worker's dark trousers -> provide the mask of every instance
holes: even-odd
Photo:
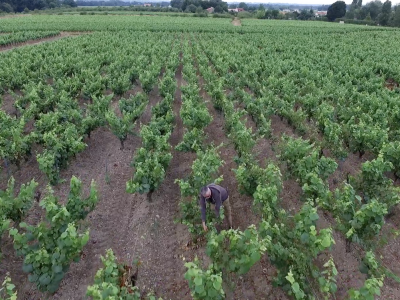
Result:
[[[233,229],[232,222],[232,211],[230,202],[230,198],[228,197],[222,204],[224,208],[225,216],[227,217],[228,223],[231,229],[232,227]],[[211,207],[214,211],[215,209],[215,205],[213,204],[211,204]]]

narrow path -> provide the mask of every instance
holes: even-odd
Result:
[[[235,17],[233,21],[231,22],[233,26],[242,26],[241,22],[239,18]]]
[[[58,40],[66,37],[73,36],[77,36],[90,33],[91,32],[60,32],[60,34],[56,36],[31,40],[30,40],[23,42],[2,47],[0,45],[0,52],[5,52],[18,48],[30,45],[34,45],[41,44],[45,42],[50,42]]]

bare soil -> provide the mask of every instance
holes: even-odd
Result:
[[[390,90],[394,90],[394,89],[399,87],[399,83],[394,80],[393,78],[388,78],[390,79],[387,79],[385,83],[385,87]]]
[[[193,260],[196,255],[205,262],[210,262],[205,253],[205,240],[194,244],[185,226],[173,223],[179,212],[180,191],[174,180],[187,177],[196,154],[172,151],[173,158],[167,172],[165,181],[153,195],[150,203],[144,195],[125,193],[125,185],[134,172],[130,164],[135,151],[142,143],[137,135],[128,136],[124,150],[120,150],[120,141],[106,128],[99,128],[92,133],[91,139],[86,139],[87,149],[78,155],[61,175],[67,180],[54,188],[55,193],[64,202],[69,190],[69,180],[73,174],[83,181],[86,194],[92,178],[96,181],[101,200],[85,222],[84,227],[90,228],[90,239],[82,254],[80,262],[72,264],[58,291],[53,295],[45,295],[36,291],[35,287],[27,281],[27,275],[21,271],[22,258],[16,256],[9,237],[2,239],[3,259],[0,266],[0,279],[8,270],[18,289],[19,299],[83,299],[88,285],[92,284],[95,273],[101,265],[100,258],[108,248],[112,248],[121,261],[131,262],[135,258],[142,260],[137,283],[142,291],[154,291],[165,299],[191,299],[189,288],[183,276],[186,270],[184,262]],[[206,129],[207,143],[224,144],[219,153],[225,162],[220,171],[224,178],[223,184],[230,190],[234,227],[243,230],[251,224],[257,224],[261,219],[252,211],[252,198],[239,194],[233,169],[237,167],[233,158],[238,154],[224,132],[224,117],[212,107],[211,99],[204,89],[204,80],[199,75],[200,92],[213,118],[212,122]],[[276,270],[266,254],[246,275],[232,278],[233,286],[226,286],[227,299],[262,299],[269,300],[290,299],[281,289],[273,286],[273,280]],[[345,299],[349,288],[361,288],[366,277],[357,270],[364,252],[353,244],[350,252],[346,253],[346,240],[342,233],[333,230],[336,243],[328,254],[324,253],[316,261],[320,265],[332,255],[339,273],[337,279],[338,291],[335,299]],[[272,138],[258,140],[253,152],[263,166],[269,159],[278,164],[276,146],[283,134],[299,137],[294,128],[277,116],[271,116]],[[33,178],[39,183],[39,190],[44,193],[47,182],[34,155],[17,170],[15,166],[2,169],[0,175],[0,188],[5,189],[8,172],[14,176],[17,188]],[[362,163],[373,158],[367,153],[360,159],[357,154],[350,154],[345,161],[338,162],[339,168],[328,180],[331,191],[341,185],[348,174],[354,175],[358,173]],[[287,177],[282,167],[284,189],[281,195],[282,207],[294,214],[302,207],[302,187],[293,179]],[[383,261],[395,274],[400,275],[399,238],[393,237],[377,251],[383,256]],[[179,115],[181,105],[182,65],[175,74],[178,83],[173,110],[176,117],[175,126],[170,141],[173,148],[183,139],[183,125]],[[387,279],[381,291],[381,299],[400,299],[399,286],[393,280]],[[150,102],[138,123],[135,132],[139,133],[139,123],[147,123],[151,116],[151,107],[162,100],[156,87],[150,94]],[[335,221],[328,212],[319,211],[318,228],[335,227]],[[30,224],[37,224],[43,217],[43,212],[36,202],[27,219]],[[399,228],[398,219],[400,211],[396,208],[394,217],[389,218],[383,230],[384,234],[389,234],[391,230]],[[12,96],[6,93],[1,109],[10,114],[14,113]],[[142,90],[139,82],[134,88],[126,93],[125,98]],[[248,116],[246,126],[256,130],[256,124]],[[330,156],[329,150],[324,149],[324,155]],[[76,34],[67,32],[63,37]],[[113,102],[116,108],[117,97]]]
[[[235,17],[233,21],[232,22],[231,21],[232,25],[237,26],[241,26],[241,22],[239,18]]]
[[[213,118],[212,123],[207,127],[205,131],[208,137],[208,141],[212,142],[216,145],[223,143],[220,154],[225,163],[220,172],[223,176],[224,180],[221,185],[226,186],[230,193],[230,199],[232,207],[232,211],[233,227],[244,230],[252,224],[257,224],[261,221],[260,217],[254,214],[252,208],[253,199],[249,196],[240,194],[237,188],[238,185],[233,171],[237,166],[233,159],[237,154],[231,142],[227,137],[224,130],[224,119],[222,114],[216,111],[212,104],[212,100],[204,89],[204,79],[199,76],[199,80],[201,88],[200,92],[202,97],[206,101],[208,109]],[[249,272],[243,276],[232,278],[235,286],[231,289],[227,289],[227,299],[268,299],[273,300],[284,299],[288,299],[287,295],[279,288],[273,287],[272,282],[276,271],[269,261],[265,254],[261,261],[255,264]],[[254,122],[248,117],[248,123]],[[266,148],[258,148],[261,152]]]
[[[83,299],[88,285],[93,283],[94,274],[100,266],[100,255],[104,255],[106,249],[112,248],[121,261],[131,262],[133,258],[138,258],[142,261],[137,284],[143,291],[154,290],[168,299],[190,299],[188,286],[183,278],[184,270],[182,256],[191,248],[185,247],[190,239],[187,229],[182,225],[174,224],[180,198],[179,188],[174,184],[174,179],[183,177],[189,174],[193,155],[173,152],[173,159],[164,182],[153,195],[153,202],[148,202],[145,195],[136,194],[132,195],[125,192],[126,184],[134,171],[130,165],[134,152],[140,145],[140,139],[137,135],[129,136],[125,143],[125,148],[121,152],[119,140],[106,128],[99,128],[92,133],[91,138],[86,140],[88,147],[71,162],[69,168],[61,173],[66,182],[55,187],[55,194],[64,200],[69,190],[69,178],[74,175],[80,178],[87,189],[92,179],[96,181],[101,199],[96,208],[87,218],[85,226],[90,227],[90,240],[83,252],[81,262],[72,264],[70,270],[64,279],[59,290],[53,295],[49,295],[51,299]],[[22,258],[16,257],[12,247],[12,241],[5,237],[2,248],[4,256],[0,269],[0,276],[3,277],[6,271],[10,271],[12,278],[18,289],[18,294],[21,299],[44,299],[44,295],[38,292],[27,280],[27,275],[22,272]],[[44,175],[39,170],[36,160],[33,155],[18,171],[13,167],[10,171],[15,178],[17,187],[33,178],[40,183],[39,190],[44,191],[47,182]],[[179,123],[180,92],[177,92],[174,110],[178,117],[176,126],[170,141],[175,146],[182,138],[182,127]],[[150,121],[151,107],[161,100],[156,87],[150,94],[150,102],[139,122],[144,123]],[[28,218],[29,223],[38,223],[42,217],[43,213],[36,203]],[[1,178],[1,188],[5,187],[7,171],[2,169]],[[180,80],[181,76],[178,72],[176,79]],[[109,183],[105,182],[108,175]]]
[[[65,32],[60,32],[60,34],[56,36],[31,40],[6,46],[0,47],[0,52],[3,52],[11,50],[25,46],[30,45],[34,45],[41,44],[45,42],[49,42],[54,41],[70,36],[76,36],[89,33],[91,32],[69,32],[63,31]]]
[[[8,15],[0,16],[0,18],[11,18],[24,17],[33,16],[30,14],[6,14]]]

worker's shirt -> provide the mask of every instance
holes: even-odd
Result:
[[[201,217],[203,222],[207,221],[206,220],[206,201],[210,203],[215,205],[215,213],[217,218],[219,217],[220,209],[221,206],[223,202],[227,199],[228,199],[228,191],[224,188],[218,185],[214,184],[207,185],[207,186],[211,191],[211,197],[207,200],[200,193],[200,197],[199,201],[201,210]]]

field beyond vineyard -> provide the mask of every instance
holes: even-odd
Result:
[[[90,299],[152,299],[148,293],[167,299],[400,299],[400,98],[400,31],[395,29],[320,22],[281,21],[244,19],[235,27],[230,19],[178,17],[60,15],[0,19],[0,278],[1,283],[7,275],[15,286],[18,299],[85,299],[89,287]],[[211,210],[207,212],[208,234],[203,232],[197,200],[199,189],[212,181],[228,188],[232,205],[234,230],[228,230],[227,220],[217,220]],[[110,248],[120,264],[134,265],[118,271],[110,253],[104,266],[100,257],[105,257]],[[0,288],[0,299],[9,299]],[[131,285],[132,274],[137,287]]]

